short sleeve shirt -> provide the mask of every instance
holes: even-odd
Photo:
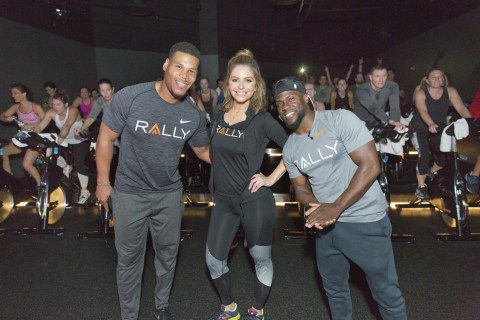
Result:
[[[95,120],[96,120],[98,116],[105,108],[109,106],[107,103],[107,102],[103,96],[100,96],[94,103],[87,117],[91,118]],[[115,94],[113,94],[112,99],[114,98]]]
[[[321,87],[316,85],[315,88],[316,93],[314,97],[315,99],[315,101],[317,101],[325,103],[330,103],[331,92],[334,91],[334,88],[329,86],[325,86],[324,88],[319,88]]]
[[[283,160],[291,178],[295,178],[303,174],[308,178],[314,195],[319,202],[332,203],[348,188],[350,182],[358,167],[353,161],[349,154],[373,139],[363,122],[358,119],[353,113],[345,110],[338,110],[334,111],[316,111],[313,125],[309,134],[300,135],[293,133],[289,138],[283,149]],[[388,206],[377,181],[374,181],[371,187],[360,199],[345,210],[340,216],[338,222],[372,222],[382,219]]]
[[[202,112],[188,98],[174,104],[170,104],[162,99],[156,91],[155,82],[150,82],[124,88],[115,95],[109,107],[104,112],[103,123],[114,132],[121,134],[122,142],[119,163],[116,174],[115,188],[124,193],[152,193],[159,192],[164,193],[176,191],[182,187],[181,179],[178,169],[181,153],[186,141],[193,147],[202,147],[208,145],[209,141],[206,131],[206,121]]]

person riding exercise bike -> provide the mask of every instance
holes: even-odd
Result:
[[[415,91],[414,98],[416,109],[414,115],[409,125],[411,141],[418,153],[418,159],[416,169],[418,186],[415,194],[419,199],[426,200],[430,199],[425,182],[427,174],[433,174],[443,168],[445,164],[445,155],[440,151],[441,131],[439,127],[446,122],[447,112],[451,103],[462,118],[471,118],[471,114],[464,105],[456,89],[448,86],[448,80],[443,71],[437,67],[428,71],[426,77],[422,79],[419,90]],[[435,161],[432,168],[428,168],[431,150],[439,157]]]
[[[84,204],[90,196],[90,192],[87,189],[89,177],[88,172],[85,166],[85,158],[90,146],[90,141],[85,141],[74,134],[74,129],[82,127],[82,118],[77,108],[68,106],[68,98],[67,94],[63,92],[59,92],[53,96],[53,109],[48,110],[45,116],[39,124],[32,130],[37,133],[42,132],[52,119],[54,120],[57,127],[60,131],[57,141],[60,144],[65,141],[70,145],[72,145],[75,163],[77,168],[81,189],[78,204]],[[24,167],[33,177],[36,181],[40,186],[41,178],[39,172],[30,161],[24,161]],[[63,157],[58,157],[57,165],[64,168],[64,174],[68,177],[72,169],[71,165],[68,165]],[[29,149],[26,154],[25,159],[36,159],[38,152]],[[34,156],[27,157],[29,153],[34,153]]]

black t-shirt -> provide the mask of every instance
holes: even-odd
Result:
[[[244,135],[247,124],[247,120],[229,126],[222,118],[215,129],[217,134],[214,135],[211,143],[211,147],[213,151],[213,157],[212,161],[215,165],[215,169],[213,172],[213,176],[215,187],[215,192],[221,195],[228,196],[240,196],[244,188],[248,173],[248,166],[244,151]]]
[[[206,131],[206,123],[205,116],[188,98],[173,104],[168,103],[160,97],[155,88],[155,82],[150,82],[124,88],[115,95],[109,107],[104,110],[103,123],[114,132],[121,133],[122,140],[121,145],[122,149],[116,174],[115,189],[125,193],[137,193],[174,192],[182,187],[181,178],[178,171],[178,166],[182,150],[186,141],[193,147],[202,147],[208,145],[209,141]]]

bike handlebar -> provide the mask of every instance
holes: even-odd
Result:
[[[388,139],[395,143],[399,142],[407,132],[406,130],[403,132],[399,132],[395,130],[395,125],[390,124],[386,123],[387,124],[382,124],[377,126],[373,128],[372,135],[374,138],[374,142],[378,142],[383,139]]]

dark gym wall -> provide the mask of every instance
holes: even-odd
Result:
[[[13,105],[13,101],[11,97],[11,85],[18,82],[23,83],[33,90],[35,102],[41,104],[45,95],[43,86],[46,81],[52,81],[56,84],[58,89],[66,89],[71,101],[78,95],[79,86],[84,85],[92,87],[96,85],[97,79],[95,52],[93,47],[85,44],[49,33],[8,19],[0,18],[0,43],[2,43],[2,52],[0,56],[0,70],[2,71],[0,79],[0,112],[3,112]],[[0,136],[9,138],[16,127],[6,126],[2,123],[0,127]]]
[[[45,94],[43,86],[46,81],[53,81],[59,89],[66,89],[70,97],[70,103],[77,96],[79,85],[95,86],[97,81],[95,54],[94,47],[28,26],[8,19],[0,18],[0,42],[2,46],[0,57],[0,113],[2,113],[14,104],[11,94],[11,85],[15,83],[22,83],[33,89],[35,102],[41,105]],[[18,129],[15,125],[11,124],[0,123],[0,138],[10,139]],[[22,176],[21,159],[12,161],[12,170],[16,176]]]
[[[449,81],[459,92],[463,100],[473,99],[477,90],[480,86],[480,42],[477,37],[480,29],[480,7],[449,21],[420,35],[377,55],[383,58],[383,64],[396,68],[396,78],[405,85],[407,97],[411,98],[414,89],[431,66],[438,61],[438,66],[445,70],[450,77]],[[416,71],[410,70],[415,64]]]
[[[106,48],[102,48],[96,47],[95,52],[98,78],[107,78],[111,80],[114,86],[117,91],[123,87],[145,82],[155,81],[158,76],[163,76],[163,65],[168,55],[167,53],[159,53],[140,51]]]

